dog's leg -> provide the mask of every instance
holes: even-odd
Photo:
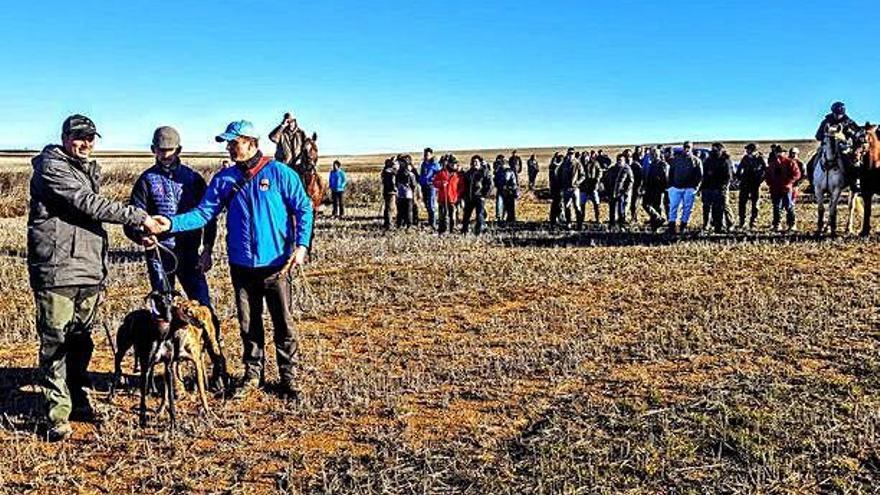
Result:
[[[206,416],[211,414],[206,395],[206,370],[202,358],[202,354],[200,349],[195,349],[193,355],[193,361],[196,373],[196,382],[199,396],[203,407],[203,411]]]
[[[144,429],[147,425],[146,399],[148,392],[148,377],[147,366],[141,366],[140,401],[139,409],[140,425]]]
[[[219,381],[220,389],[225,390],[229,385],[226,359],[222,348],[216,335],[217,331],[213,321],[208,321],[202,329],[202,341],[212,363],[212,374],[214,379]]]
[[[166,387],[166,394],[168,398],[168,403],[170,419],[170,428],[173,434],[176,428],[176,418],[175,395],[175,365],[173,361],[166,364],[166,381],[165,379]]]

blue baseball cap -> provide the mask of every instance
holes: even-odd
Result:
[[[250,121],[244,120],[230,122],[226,128],[225,132],[216,136],[215,138],[217,142],[231,141],[241,136],[248,137],[255,139],[259,139],[260,137],[254,126]]]

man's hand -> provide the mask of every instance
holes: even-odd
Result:
[[[213,264],[212,251],[209,249],[203,249],[202,253],[201,253],[197,267],[202,273],[206,273],[211,270]]]
[[[157,239],[153,236],[144,236],[142,239],[142,244],[145,249],[154,249],[157,243]]]
[[[166,217],[159,215],[148,216],[143,224],[144,227],[147,232],[154,235],[163,233],[169,231],[171,227],[171,221]]]
[[[304,265],[305,261],[305,257],[307,253],[307,248],[303,246],[297,246],[292,254],[285,267],[285,272],[294,269],[295,267]]]

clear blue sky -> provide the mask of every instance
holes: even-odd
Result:
[[[102,149],[145,149],[156,125],[178,126],[187,150],[221,150],[211,139],[231,119],[248,118],[267,134],[286,108],[295,110],[303,127],[319,132],[322,152],[348,153],[420,149],[427,144],[439,149],[677,141],[684,138],[721,139],[793,138],[810,136],[833,100],[843,99],[856,120],[880,120],[880,33],[875,2],[845,0],[834,2],[764,1],[634,1],[598,2],[553,0],[401,1],[369,2],[351,0],[285,1],[31,1],[5,8],[0,23],[3,69],[0,86],[0,148],[39,147],[58,138],[62,118],[77,111],[93,117],[103,135]]]

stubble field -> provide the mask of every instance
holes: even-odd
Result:
[[[759,232],[724,236],[663,237],[636,232],[611,237],[595,224],[587,232],[547,231],[543,224],[549,204],[541,195],[524,194],[519,211],[523,224],[512,228],[492,225],[484,237],[437,236],[424,229],[384,233],[380,227],[378,175],[382,157],[342,158],[350,173],[349,219],[319,219],[316,258],[296,285],[304,401],[294,405],[266,392],[242,401],[212,399],[216,419],[199,416],[194,393],[184,397],[178,434],[169,436],[165,417],[153,418],[147,430],[137,427],[137,392],[125,392],[110,405],[111,420],[100,427],[76,423],[73,439],[61,445],[43,443],[34,432],[41,409],[34,371],[38,346],[24,258],[27,167],[20,158],[5,158],[0,177],[0,405],[0,493],[537,493],[874,493],[880,485],[880,325],[877,238],[814,239],[809,234],[769,235],[769,202],[764,198]],[[113,226],[111,232],[111,269],[101,318],[113,331],[126,312],[140,306],[148,285],[140,252]],[[209,278],[233,372],[241,374],[240,346],[224,250],[221,243]],[[105,191],[122,198],[148,159],[105,158]],[[98,400],[105,401],[113,359],[102,325],[95,329],[96,352],[92,363]],[[799,204],[800,229],[813,228],[815,204]],[[219,159],[202,157],[192,161],[205,172],[215,168]],[[540,187],[545,187],[548,150],[540,150]],[[332,157],[321,160],[325,173]]]

